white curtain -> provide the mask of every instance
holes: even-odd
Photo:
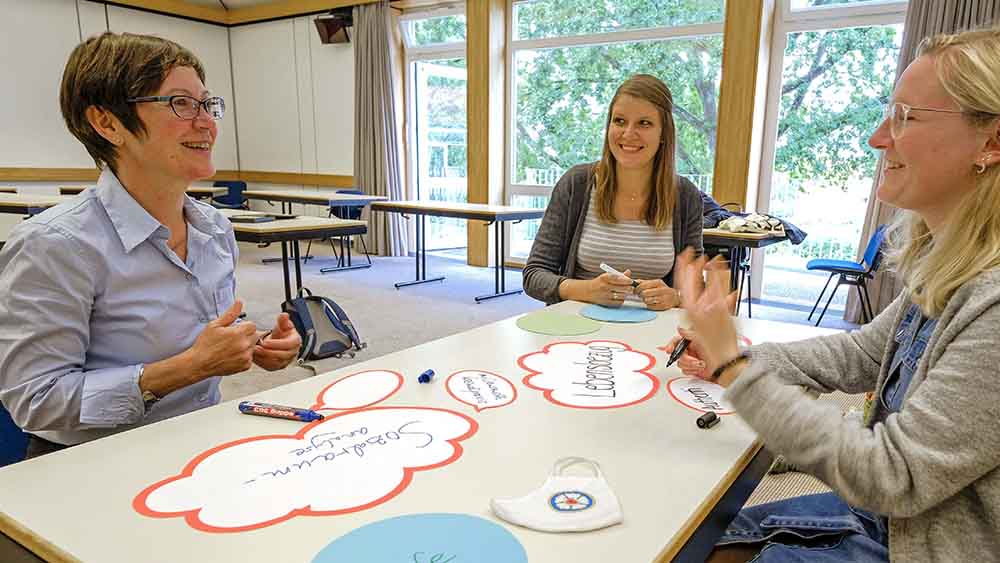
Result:
[[[390,39],[392,32],[388,0],[354,7],[355,107],[354,132],[354,179],[357,186],[367,194],[387,196],[391,200],[404,200],[400,149],[401,143],[397,129],[395,96],[393,85],[393,60]],[[379,255],[398,256],[406,254],[406,230],[402,217],[396,213],[372,212],[369,218],[368,249]]]

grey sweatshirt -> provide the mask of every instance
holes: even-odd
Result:
[[[563,280],[574,278],[577,259],[577,252],[594,185],[594,163],[575,165],[563,175],[554,187],[546,210],[523,271],[523,288],[529,296],[549,304],[560,302],[558,286]],[[671,225],[675,255],[680,253],[688,246],[694,247],[699,254],[703,251],[702,226],[702,202],[698,189],[686,178],[678,176],[676,201]],[[672,286],[672,269],[663,279],[668,286]]]
[[[1000,270],[992,270],[970,280],[953,295],[939,319],[906,392],[901,412],[887,415],[884,422],[864,426],[843,417],[835,406],[807,399],[804,388],[822,392],[840,390],[850,394],[876,390],[876,398],[886,380],[896,344],[893,337],[911,299],[906,291],[870,323],[855,331],[792,343],[764,344],[752,348],[752,361],[724,395],[770,448],[783,454],[790,462],[827,483],[848,503],[888,516],[890,558],[896,561],[1000,561],[1000,308]],[[868,421],[886,416],[877,398]]]

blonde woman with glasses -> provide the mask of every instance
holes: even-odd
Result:
[[[685,372],[718,382],[741,417],[757,431],[767,447],[831,486],[833,493],[804,496],[748,508],[739,513],[721,539],[711,561],[799,561],[985,561],[1000,558],[1000,28],[933,37],[922,44],[917,57],[899,79],[891,105],[868,144],[882,152],[886,171],[876,193],[880,200],[903,210],[895,230],[888,259],[907,289],[871,323],[855,331],[788,344],[765,344],[739,352],[734,324],[727,310],[728,275],[687,253],[678,260],[678,281],[695,340],[679,363]],[[837,389],[850,394],[875,391],[863,424],[846,420],[832,404],[811,400],[808,391],[826,393]],[[707,288],[699,288],[703,270],[707,270]]]
[[[184,195],[191,183],[213,176],[212,152],[226,104],[205,87],[205,71],[194,54],[173,42],[156,37],[108,32],[84,41],[72,51],[64,71],[60,94],[62,114],[69,130],[85,147],[101,171],[97,186],[18,225],[0,253],[0,400],[18,426],[30,434],[28,458],[215,404],[220,400],[219,377],[244,371],[254,363],[271,370],[287,366],[295,357],[301,340],[286,314],[280,314],[272,331],[260,334],[251,322],[237,322],[243,305],[235,296],[235,268],[239,254],[230,222],[216,210]]]

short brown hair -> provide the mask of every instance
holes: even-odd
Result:
[[[135,105],[127,102],[129,98],[153,95],[158,91],[169,72],[176,67],[192,67],[204,83],[205,75],[203,65],[192,52],[169,40],[153,36],[106,32],[83,41],[71,53],[64,70],[60,90],[60,105],[62,114],[69,130],[84,146],[99,168],[106,166],[114,169],[117,156],[116,147],[98,134],[87,120],[86,110],[93,105],[114,114],[130,132],[137,136],[144,136],[147,130],[138,115]]]
[[[647,204],[644,222],[658,230],[663,230],[672,223],[676,194],[675,160],[676,134],[672,112],[673,106],[672,95],[668,87],[659,79],[649,74],[636,74],[625,81],[617,90],[609,106],[605,128],[605,138],[601,160],[595,165],[596,197],[596,209],[599,217],[603,222],[613,223],[617,221],[613,212],[615,195],[617,190],[617,162],[611,150],[607,132],[610,126],[615,104],[622,95],[627,95],[649,102],[657,108],[661,121],[661,144],[654,158],[651,193]]]

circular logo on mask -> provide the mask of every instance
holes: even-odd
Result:
[[[552,508],[561,512],[572,512],[584,510],[591,508],[594,502],[592,497],[585,493],[578,491],[566,491],[555,494],[551,497],[549,502]]]

